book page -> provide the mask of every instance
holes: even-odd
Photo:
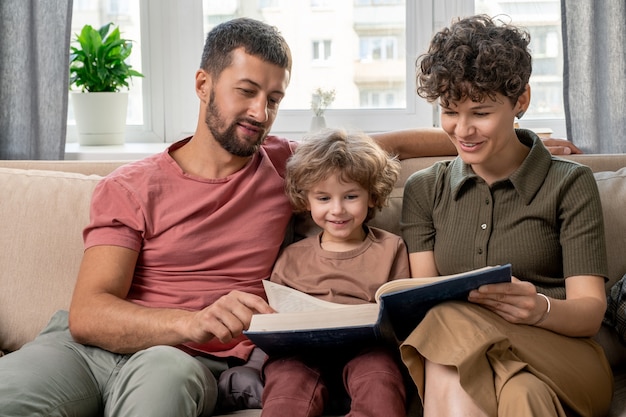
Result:
[[[313,311],[318,310],[342,308],[347,305],[334,303],[322,300],[286,286],[274,283],[268,280],[263,280],[264,287],[268,300],[269,305],[275,310],[280,313]]]
[[[317,308],[315,312],[303,311],[275,314],[253,314],[251,323],[247,333],[264,332],[303,330],[342,328],[354,326],[359,326],[372,325],[376,322],[379,312],[377,304],[371,303],[366,304],[346,305],[339,304],[340,308],[322,309]]]
[[[375,295],[375,299],[378,303],[381,296],[384,294],[421,286],[439,281],[460,277],[464,275],[476,274],[477,272],[494,268],[494,265],[485,267],[460,273],[444,276],[417,278],[406,278],[390,281],[382,285],[377,291]]]
[[[378,302],[383,294],[421,286],[427,284],[438,281],[441,277],[431,277],[429,278],[404,278],[390,281],[384,284],[377,291],[375,295],[375,300]]]

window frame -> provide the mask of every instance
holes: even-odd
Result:
[[[127,125],[127,142],[152,143],[170,143],[192,134],[196,127],[198,112],[198,99],[195,93],[194,80],[203,46],[203,21],[202,2],[195,0],[139,0],[141,28],[143,85],[144,125]],[[406,109],[328,109],[325,114],[328,125],[359,129],[369,133],[410,128],[439,126],[438,106],[430,104],[415,94],[415,58],[426,49],[433,33],[450,22],[453,16],[474,14],[474,0],[432,0],[428,1],[406,1],[406,75]],[[272,134],[298,140],[305,134],[310,125],[311,113],[310,109],[298,110],[281,109],[272,129]],[[523,120],[523,126],[530,128],[552,128],[555,137],[565,137],[566,132],[564,119],[547,119]],[[68,142],[76,141],[76,127],[68,124]]]

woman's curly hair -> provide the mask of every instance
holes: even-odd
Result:
[[[355,182],[367,190],[374,206],[370,207],[365,221],[371,220],[374,216],[376,211],[387,205],[388,198],[393,189],[399,174],[400,165],[396,157],[391,156],[376,143],[371,137],[361,132],[348,132],[342,129],[325,129],[308,137],[299,143],[294,153],[287,162],[286,177],[286,192],[296,212],[307,212],[307,193],[316,184],[337,173],[341,181],[350,182]]]
[[[527,31],[505,23],[496,21],[487,15],[479,15],[460,19],[438,33],[432,38],[428,52],[418,57],[416,62],[417,94],[431,102],[439,99],[446,108],[451,101],[461,101],[468,98],[475,102],[481,102],[487,97],[494,99],[497,93],[504,95],[514,104],[526,88],[532,71],[532,61],[528,46],[531,37]]]

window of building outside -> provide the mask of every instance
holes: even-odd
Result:
[[[557,119],[563,120],[563,135],[565,134],[563,94],[563,55],[559,1],[505,1],[475,0],[476,13],[483,13],[493,16],[501,15],[502,20],[524,27],[529,33],[531,38],[530,47],[533,58],[533,70],[530,81],[531,89],[531,104],[521,123],[526,119],[534,119],[534,124]]]
[[[331,59],[332,55],[331,51],[332,41],[330,40],[314,40],[313,43],[312,59],[313,63],[325,63]]]
[[[262,20],[278,28],[291,47],[294,63],[291,80],[275,125],[278,130],[297,133],[307,129],[312,112],[310,106],[314,91],[318,88],[326,90],[334,89],[336,93],[335,99],[325,114],[329,125],[349,123],[364,129],[358,116],[368,111],[370,120],[374,116],[381,119],[404,113],[415,112],[413,102],[407,104],[407,96],[415,100],[407,69],[412,60],[407,57],[406,38],[407,7],[404,0],[339,0],[329,1],[315,0],[295,2],[272,2],[252,0],[219,1],[219,6],[211,0],[203,0],[204,27],[205,34],[216,25],[233,18],[245,16]],[[415,118],[406,117],[405,128],[416,124]],[[425,117],[424,123],[430,123]]]
[[[198,65],[205,35],[215,25],[235,17],[246,16],[266,21],[279,29],[291,47],[294,60],[291,82],[272,133],[296,139],[306,133],[312,113],[309,106],[315,88],[335,89],[336,97],[326,114],[328,124],[361,129],[368,132],[438,125],[437,109],[416,96],[414,81],[415,58],[426,49],[433,30],[450,23],[452,17],[473,12],[510,16],[512,23],[525,27],[530,31],[533,57],[532,104],[523,121],[531,128],[551,127],[558,137],[565,137],[562,84],[562,51],[560,29],[560,4],[558,0],[435,0],[431,2],[396,0],[313,0],[296,2],[281,0],[203,0],[201,6],[194,0],[74,0],[72,33],[78,33],[85,23],[99,26],[110,21],[120,26],[123,36],[135,40],[131,60],[133,67],[144,73],[146,78],[133,78],[128,111],[129,141],[174,141],[194,131],[198,107],[193,85],[193,77]],[[73,114],[70,103],[68,118],[68,141],[72,141]]]

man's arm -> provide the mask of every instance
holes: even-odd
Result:
[[[417,128],[413,129],[398,130],[373,134],[370,136],[375,139],[382,148],[393,155],[397,155],[399,159],[405,159],[414,157],[435,156],[449,156],[457,154],[456,150],[448,136],[442,129],[436,128]]]
[[[138,253],[129,249],[113,246],[96,246],[86,250],[81,265],[70,308],[69,322],[72,335],[77,342],[100,347],[116,353],[131,353],[156,345],[175,345],[188,342],[204,343],[216,336],[221,342],[227,342],[241,334],[249,325],[252,314],[256,312],[269,313],[273,311],[262,298],[255,295],[236,291],[231,292],[203,310],[195,312],[177,309],[165,309],[144,307],[125,300],[131,285]]]
[[[559,155],[580,154],[584,153],[580,149],[570,142],[566,140],[562,139],[550,138],[542,139],[543,143],[553,155]]]
[[[371,135],[379,144],[384,149],[393,155],[397,155],[399,159],[405,159],[414,157],[437,156],[453,156],[457,154],[456,149],[445,132],[439,128],[415,128],[410,129],[391,131],[373,134]],[[563,139],[549,138],[542,141],[553,155],[581,154],[583,152],[569,141]]]

